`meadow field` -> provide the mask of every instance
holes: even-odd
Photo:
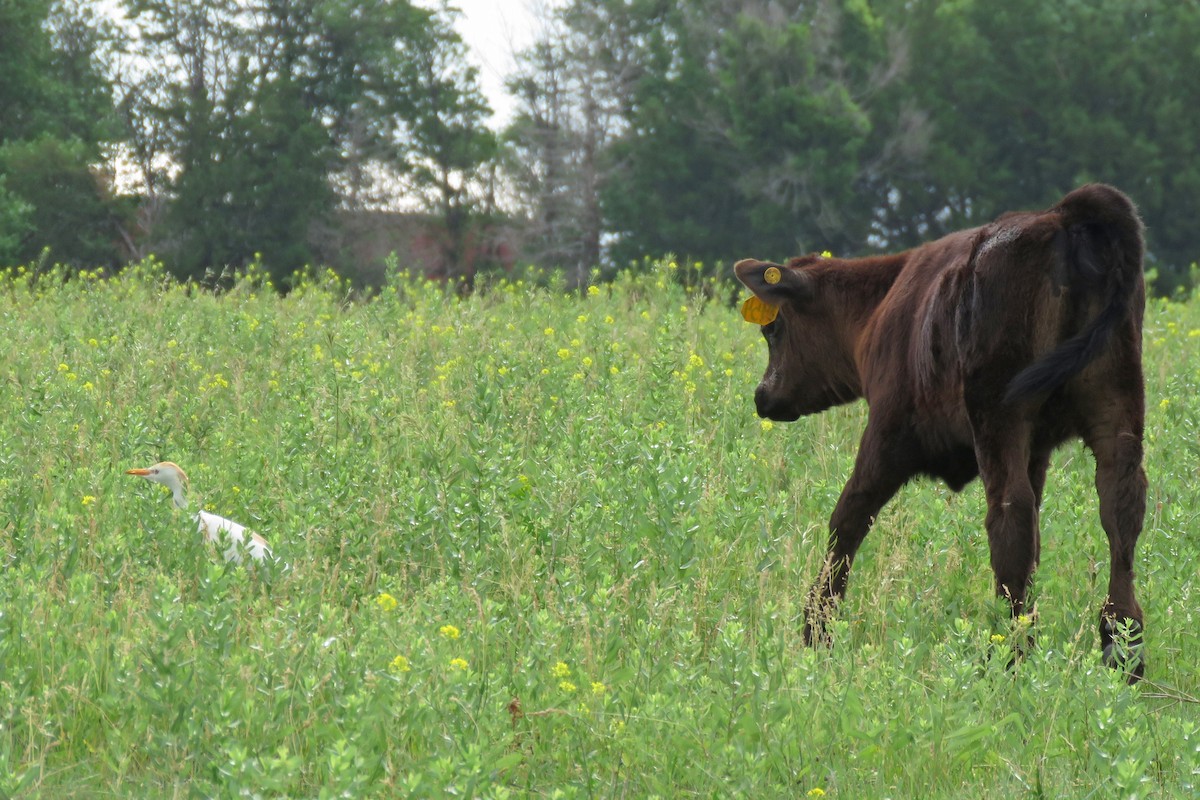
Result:
[[[221,295],[172,283],[150,262],[114,278],[11,272],[0,280],[0,526],[0,797],[372,797],[1137,798],[1197,796],[1200,771],[1200,304],[1153,301],[1146,323],[1148,514],[1136,565],[1147,625],[1148,679],[1135,687],[1099,664],[1096,624],[1107,581],[1107,543],[1099,525],[1091,455],[1075,444],[1056,453],[1045,497],[1035,647],[1015,669],[1007,668],[1016,632],[993,597],[979,484],[956,496],[932,480],[908,485],[884,511],[858,559],[830,650],[802,646],[802,602],[822,558],[828,516],[851,466],[866,410],[861,402],[787,425],[759,421],[751,397],[767,356],[758,328],[740,320],[736,289],[664,262],[575,294],[553,281],[498,280],[470,297],[398,275],[376,298],[355,300],[333,276],[305,282],[284,299],[251,276]],[[162,489],[123,472],[172,459],[190,473],[193,502],[251,526],[270,540],[280,563],[259,569],[223,564]]]

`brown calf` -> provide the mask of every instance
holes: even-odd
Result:
[[[1013,616],[1024,613],[1027,590],[1039,558],[1039,509],[1051,452],[1066,440],[1080,436],[1095,456],[1101,522],[1110,544],[1111,574],[1099,625],[1105,663],[1128,670],[1132,682],[1144,673],[1141,642],[1143,615],[1133,592],[1133,558],[1144,515],[1146,483],[1142,465],[1144,402],[1141,343],[1144,298],[1142,226],[1132,202],[1115,188],[1095,183],[1076,189],[1047,211],[1010,213],[985,226],[956,233],[897,255],[851,259],[799,257],[782,266],[748,259],[735,264],[736,277],[754,293],[743,314],[761,324],[769,349],[768,367],[754,396],[759,416],[786,422],[863,396],[870,410],[853,471],[832,514],[827,559],[806,606],[805,641],[824,638],[824,623],[843,594],[851,564],[877,513],[902,485],[918,474],[941,478],[956,492],[981,475],[988,505],[986,524],[997,593],[1009,600]]]

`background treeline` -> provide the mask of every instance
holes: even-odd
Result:
[[[579,280],[593,269],[665,253],[715,266],[744,255],[778,258],[815,249],[850,254],[903,247],[1014,208],[1042,206],[1087,179],[1109,181],[1130,192],[1142,209],[1160,292],[1192,283],[1200,173],[1194,154],[1200,119],[1200,2],[1171,0],[1012,0],[1003,4],[971,0],[573,0],[545,13],[537,43],[521,54],[509,82],[517,110],[507,129],[496,133],[450,9],[385,0],[4,0],[0,13],[0,261],[115,266],[155,252],[180,276],[195,277],[260,261],[279,282],[305,264],[327,264],[369,283],[389,247],[433,274],[471,278],[477,270],[528,263],[563,269]],[[124,23],[103,11],[120,6]]]

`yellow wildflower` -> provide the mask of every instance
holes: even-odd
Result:
[[[81,502],[84,507],[88,506],[96,501],[96,497],[91,495],[84,495]]]
[[[565,693],[571,693],[575,692],[577,688],[576,685],[569,681],[565,680],[560,682],[559,689]]]
[[[381,610],[385,612],[389,612],[395,609],[398,605],[398,601],[391,595],[385,592],[380,594],[376,599],[376,603]]]
[[[564,679],[570,676],[571,671],[568,665],[564,661],[559,661],[552,667],[551,672],[555,678],[560,678]]]
[[[397,655],[392,661],[389,666],[389,670],[394,673],[401,673],[410,671],[411,668],[408,659],[402,655]]]
[[[469,666],[468,662],[462,658],[454,658],[450,660],[449,665],[453,670],[466,671],[468,670]]]
[[[454,625],[447,624],[439,628],[439,634],[444,638],[453,640],[460,638],[460,630]]]

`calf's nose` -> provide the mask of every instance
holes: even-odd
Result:
[[[757,412],[760,417],[766,418],[770,417],[774,402],[765,384],[760,383],[755,391],[754,398]]]

